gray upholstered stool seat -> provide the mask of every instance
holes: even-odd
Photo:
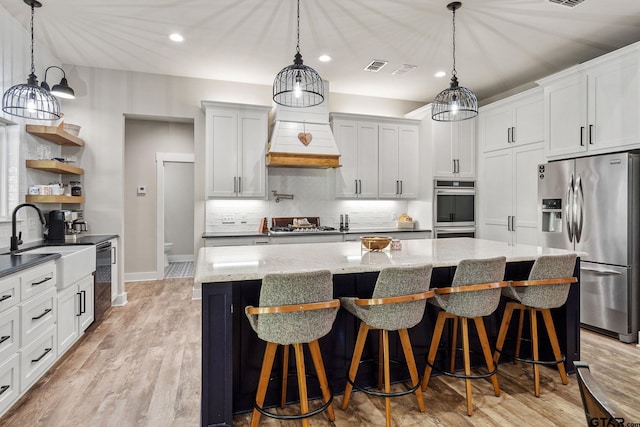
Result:
[[[577,282],[576,278],[572,277],[577,257],[575,253],[565,255],[541,256],[535,261],[527,281],[511,281],[509,287],[503,289],[503,295],[512,300],[506,304],[494,354],[494,362],[498,363],[512,315],[515,309],[520,312],[516,342],[515,359],[533,364],[534,374],[534,395],[540,397],[540,364],[556,365],[560,374],[562,382],[566,385],[568,381],[564,364],[565,359],[561,352],[550,309],[564,305],[567,299],[571,283]],[[537,315],[539,311],[542,315],[555,359],[551,361],[540,361],[538,351],[538,342]],[[531,347],[532,359],[519,358],[525,312],[530,313]]]
[[[349,403],[356,375],[369,330],[380,329],[379,380],[379,389],[384,376],[384,392],[375,392],[355,387],[367,393],[385,397],[386,426],[391,426],[391,397],[415,393],[420,411],[424,412],[425,408],[420,388],[419,377],[407,329],[413,327],[422,320],[427,299],[434,295],[429,291],[432,269],[432,265],[427,265],[386,268],[379,273],[371,299],[363,299],[347,297],[340,297],[341,305],[361,321],[343,398],[342,409],[346,409]],[[389,345],[388,331],[398,331],[413,387],[405,392],[390,393]]]
[[[329,388],[319,347],[318,339],[326,335],[331,329],[340,305],[338,300],[332,299],[333,291],[332,273],[327,270],[311,272],[268,274],[263,278],[260,294],[259,307],[246,306],[245,312],[252,327],[260,339],[267,342],[256,395],[255,407],[252,415],[251,426],[258,426],[261,413],[271,417],[275,415],[262,409],[278,344],[284,346],[281,407],[285,406],[288,366],[288,345],[294,345],[300,400],[301,415],[291,416],[274,416],[281,419],[302,419],[303,425],[309,426],[308,417],[321,411],[326,407],[328,416],[331,421],[335,420],[332,403],[332,395]],[[322,393],[324,405],[318,410],[309,412],[303,349],[302,344],[307,342],[316,372]]]
[[[507,287],[507,282],[503,281],[506,262],[505,256],[496,258],[463,260],[459,262],[450,287],[435,289],[435,297],[428,302],[442,309],[438,314],[427,358],[427,363],[422,382],[422,390],[426,391],[430,377],[443,330],[447,319],[453,320],[451,363],[450,371],[443,374],[464,378],[466,388],[467,410],[468,416],[473,414],[471,379],[490,377],[494,388],[495,395],[499,397],[500,391],[486,331],[482,317],[492,314],[498,306],[500,300],[501,288]],[[488,371],[487,375],[471,375],[468,327],[468,319],[473,319],[485,358]],[[462,330],[462,344],[464,367],[464,375],[455,374],[455,350],[457,339],[458,319]]]

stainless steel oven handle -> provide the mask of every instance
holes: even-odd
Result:
[[[435,190],[435,194],[438,195],[475,195],[476,192],[475,189],[462,188],[456,189],[446,188],[436,188]]]

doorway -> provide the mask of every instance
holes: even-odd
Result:
[[[158,246],[156,254],[158,279],[181,277],[193,277],[194,268],[194,155],[190,153],[156,153],[157,181],[158,194],[157,203],[157,238]]]

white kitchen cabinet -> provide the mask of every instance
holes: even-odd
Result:
[[[640,147],[640,70],[640,47],[634,45],[577,66],[571,69],[539,81],[544,87],[545,94],[546,146],[546,155],[552,159],[566,158],[578,155],[600,154]]]
[[[266,198],[266,153],[268,134],[268,113],[271,107],[203,101],[202,105],[205,111],[205,144],[207,187],[207,196],[211,198]]]
[[[351,198],[374,199],[378,197],[378,127],[377,123],[338,117],[332,114],[331,119],[332,130],[340,153],[341,168],[335,169],[335,197],[340,198]]]
[[[93,276],[91,275],[80,280],[76,283],[58,292],[57,299],[57,340],[58,356],[64,354],[71,346],[84,332],[94,320],[94,283]]]
[[[476,118],[455,122],[443,122],[433,121],[432,126],[433,158],[433,171],[434,178],[476,178],[475,168]]]
[[[4,413],[17,399],[20,394],[20,369],[19,364],[20,362],[18,353],[14,353],[9,357],[0,359],[0,414]]]
[[[401,125],[389,124],[379,124],[379,198],[394,199],[400,198],[415,199],[418,194],[418,175],[419,124],[405,124]]]
[[[478,134],[479,144],[484,152],[507,148],[511,146],[540,142],[544,140],[544,91],[540,88],[536,88],[481,108],[478,117]]]
[[[538,165],[545,162],[544,144],[540,143],[532,144],[488,152],[483,154],[481,168],[482,172],[478,184],[478,190],[481,214],[480,237],[485,239],[502,241],[512,244],[524,244],[537,245],[538,220],[537,199],[537,187]]]
[[[29,344],[25,346],[19,351],[20,363],[20,393],[23,394],[51,367],[56,360],[57,351],[56,344],[56,327],[52,323],[40,336],[36,338]]]

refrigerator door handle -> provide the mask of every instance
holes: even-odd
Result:
[[[592,268],[588,267],[581,266],[580,269],[582,271],[586,271],[603,275],[621,275],[622,273],[618,271],[605,269]]]
[[[575,206],[578,211],[574,219],[574,231],[576,238],[576,242],[579,243],[581,239],[584,221],[584,195],[582,185],[582,181],[581,176],[578,176],[576,180],[575,188]]]
[[[574,235],[574,231],[573,226],[574,225],[573,218],[573,197],[574,181],[572,173],[570,180],[566,193],[565,208],[565,216],[567,228],[567,232],[568,236],[570,242],[573,242]]]

